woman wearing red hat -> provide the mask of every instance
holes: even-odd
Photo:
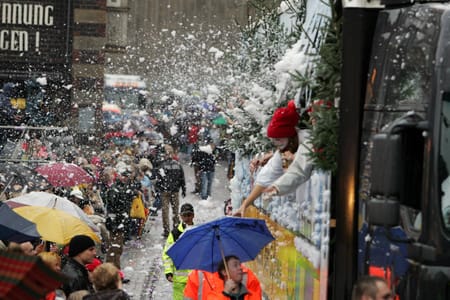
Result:
[[[306,138],[306,132],[300,130],[297,126],[300,118],[292,99],[286,107],[279,108],[274,113],[267,129],[267,135],[272,141],[277,150],[257,175],[253,189],[243,202],[240,207],[233,215],[236,216],[244,216],[245,209],[251,204],[264,192],[272,194],[285,194],[293,191],[300,184],[308,179],[311,169],[311,165],[306,158],[308,151],[299,141],[305,142]]]

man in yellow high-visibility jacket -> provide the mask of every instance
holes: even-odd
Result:
[[[168,281],[172,282],[173,286],[173,300],[182,300],[184,290],[190,270],[177,270],[174,265],[171,258],[167,255],[167,251],[173,243],[175,243],[179,236],[184,232],[186,228],[193,225],[194,209],[192,205],[188,203],[186,203],[181,206],[180,211],[180,215],[181,221],[178,225],[174,226],[174,228],[170,233],[166,241],[165,248],[164,246],[162,257],[165,271],[165,275]]]

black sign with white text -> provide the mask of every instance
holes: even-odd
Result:
[[[31,71],[32,72],[62,72],[64,68],[68,68],[67,61],[70,60],[69,32],[70,16],[69,0],[42,0],[38,1],[28,0],[0,0],[0,67],[3,73],[8,70],[15,72]]]

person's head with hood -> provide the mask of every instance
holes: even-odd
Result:
[[[267,135],[278,149],[283,152],[288,150],[294,153],[297,149],[299,144],[297,130],[297,126],[299,122],[300,117],[296,109],[294,100],[290,100],[287,106],[279,108],[275,111],[271,119],[267,128]]]

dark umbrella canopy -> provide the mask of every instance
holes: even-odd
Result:
[[[268,229],[264,220],[249,218],[225,217],[213,221],[202,224],[191,229],[186,230],[181,236],[169,249],[167,253],[172,259],[177,269],[198,269],[213,272],[217,271],[219,262],[226,256],[231,255],[239,256],[240,262],[252,261],[264,247],[274,239],[274,238]]]
[[[52,188],[50,184],[46,179],[31,168],[19,163],[0,163],[0,184],[5,187],[0,192],[20,192],[41,191],[46,190]]]
[[[41,236],[38,232],[35,223],[29,221],[13,211],[9,206],[0,203],[0,240],[11,241],[19,243],[35,240]]]
[[[4,251],[0,251],[0,299],[17,300],[27,300],[44,299],[45,295],[49,292],[60,286],[67,279],[62,273],[58,273],[52,270],[37,256],[28,256],[13,252]]]

